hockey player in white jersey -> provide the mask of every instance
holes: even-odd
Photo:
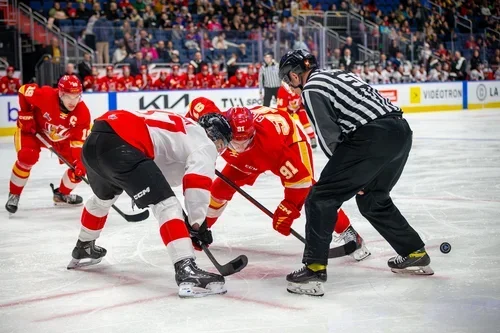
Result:
[[[141,113],[134,113],[122,110],[108,112],[95,120],[91,133],[83,146],[82,159],[87,169],[88,179],[94,194],[85,204],[81,219],[82,227],[68,269],[99,263],[106,254],[105,249],[94,244],[104,226],[109,210],[120,194],[124,191],[131,196],[139,208],[149,207],[159,223],[159,232],[175,268],[175,279],[179,286],[179,297],[197,297],[226,292],[223,276],[202,270],[196,266],[193,246],[201,247],[200,243],[207,245],[212,242],[212,235],[205,221],[210,199],[210,189],[215,172],[215,162],[218,154],[226,148],[232,137],[230,125],[220,114],[208,114],[199,119],[199,125],[191,120],[176,114],[158,110]],[[171,186],[183,186],[185,205],[189,221],[185,221],[181,204],[172,191]]]

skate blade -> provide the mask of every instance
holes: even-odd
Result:
[[[313,282],[303,283],[297,283],[289,282],[287,287],[287,291],[290,293],[303,295],[314,296],[319,297],[324,296],[324,292],[323,283],[319,281],[311,281]]]
[[[189,283],[181,283],[179,286],[179,290],[178,294],[180,298],[196,298],[219,294],[225,294],[227,291],[225,287],[224,283],[210,283],[205,287],[207,288],[197,287],[193,284]]]
[[[71,204],[66,202],[58,202],[54,201],[54,206],[61,207],[76,207],[81,206],[83,205],[83,201],[82,203]]]
[[[435,273],[434,272],[430,266],[417,266],[413,267],[410,267],[402,269],[392,268],[391,269],[392,272],[397,274],[416,275],[432,275]]]
[[[362,246],[351,254],[349,255],[357,261],[361,261],[365,259],[371,255],[371,252],[367,249],[365,245],[363,244]]]
[[[90,260],[84,259],[75,259],[73,258],[70,262],[67,267],[68,270],[71,269],[79,268],[88,266],[95,265],[101,262],[102,260],[102,258],[96,259],[88,259]],[[86,261],[81,261],[84,260]]]

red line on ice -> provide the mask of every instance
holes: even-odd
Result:
[[[72,317],[86,314],[98,311],[100,312],[106,310],[132,305],[149,302],[177,295],[177,291],[173,293],[167,294],[146,298],[116,304],[108,306],[84,309],[72,312],[64,313],[36,320],[33,322],[44,322],[62,318]]]

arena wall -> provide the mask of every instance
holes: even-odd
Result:
[[[500,108],[500,81],[482,81],[478,82],[459,82],[377,85],[373,86],[380,91],[382,95],[388,98],[406,112],[429,112],[468,109]],[[197,97],[203,96],[212,99],[223,110],[233,106],[245,106],[249,107],[261,104],[257,87],[247,89],[225,89],[161,91],[114,93],[85,93],[83,97],[91,112],[93,119],[107,111],[114,109],[140,110],[151,109],[164,109],[184,114],[191,100]],[[15,128],[19,106],[17,96],[0,96],[0,136],[13,135]]]

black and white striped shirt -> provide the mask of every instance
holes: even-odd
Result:
[[[386,98],[382,97],[376,89],[359,79],[356,75],[340,70],[325,71],[317,70],[311,73],[303,89],[302,97],[305,108],[318,136],[318,141],[325,154],[330,157],[344,136],[373,120],[392,112],[401,114],[402,110],[393,104]]]
[[[281,81],[279,78],[279,65],[273,61],[271,65],[264,64],[261,68],[259,74],[259,92],[263,92],[263,87],[268,88],[276,88],[281,86]]]

